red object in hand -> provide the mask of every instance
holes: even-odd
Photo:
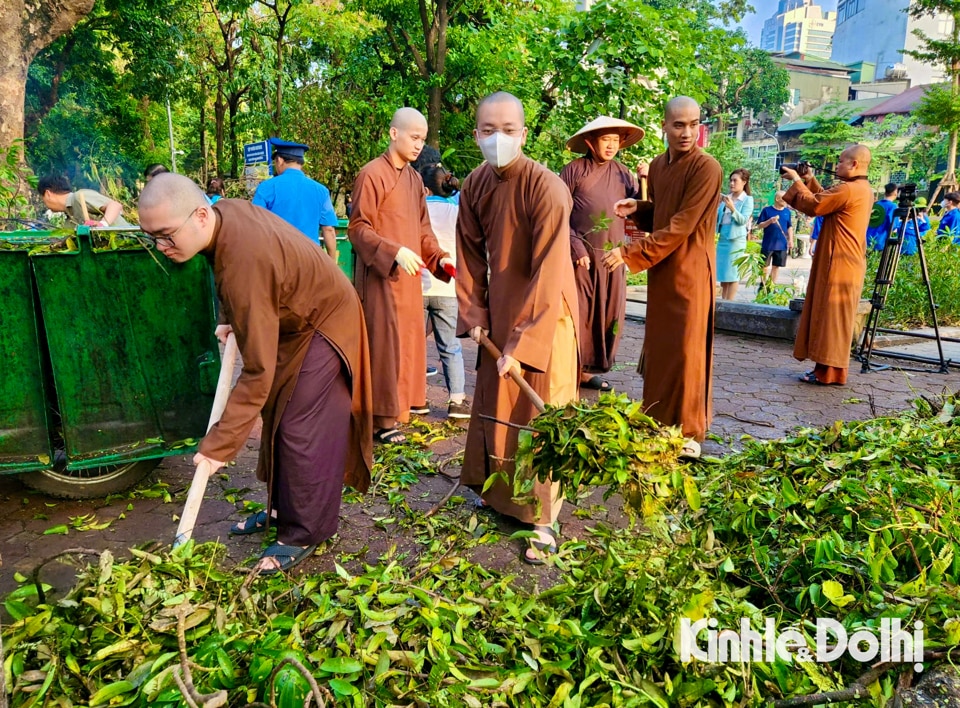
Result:
[[[452,264],[448,263],[443,265],[443,270],[452,278],[456,278],[456,266]]]

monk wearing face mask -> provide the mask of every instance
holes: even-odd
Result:
[[[480,417],[484,415],[523,426],[537,414],[532,404],[509,377],[511,369],[519,372],[546,403],[561,405],[577,396],[578,370],[577,327],[577,293],[570,254],[569,224],[572,202],[568,187],[554,174],[522,153],[527,134],[522,103],[513,95],[501,92],[485,97],[478,106],[475,139],[486,161],[464,180],[457,226],[457,258],[458,336],[470,336],[479,341],[481,332],[488,335],[504,355],[497,361],[481,348],[473,409],[460,481],[480,492],[489,476],[502,472],[510,482],[499,480],[483,493],[483,501],[497,511],[533,525],[536,536],[520,556],[526,563],[543,564],[543,554],[556,551],[556,522],[562,504],[555,483],[535,483],[532,492],[540,504],[517,504],[512,500],[518,430]]]

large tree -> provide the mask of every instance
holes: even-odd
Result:
[[[0,5],[0,44],[3,48],[0,58],[0,149],[7,149],[15,140],[23,138],[25,91],[28,69],[35,56],[43,49],[67,32],[93,8],[94,0],[4,0]]]
[[[941,18],[946,15],[951,18],[949,34],[939,38],[930,37],[920,30],[914,30],[922,45],[919,50],[906,52],[914,57],[932,65],[943,67],[949,80],[949,87],[935,87],[926,93],[916,114],[921,123],[939,128],[950,133],[946,173],[938,188],[957,188],[956,170],[958,135],[960,131],[960,0],[912,0],[907,11],[914,18]]]

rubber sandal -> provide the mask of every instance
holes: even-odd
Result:
[[[828,385],[818,380],[813,370],[798,377],[798,380],[801,382],[816,385]]]
[[[546,564],[546,557],[557,552],[557,535],[553,528],[548,526],[534,526],[534,531],[544,533],[550,536],[551,542],[546,542],[531,538],[527,539],[529,545],[521,551],[520,559],[527,564],[537,566]],[[526,553],[531,550],[539,555],[531,557]]]
[[[266,528],[267,520],[267,515],[265,511],[260,511],[249,516],[243,521],[231,527],[230,531],[230,535],[245,535],[263,532]]]
[[[694,459],[700,458],[701,454],[701,445],[695,440],[689,439],[685,441],[680,453],[679,452],[679,457]]]
[[[317,544],[310,545],[304,548],[284,544],[276,543],[265,549],[261,555],[261,559],[269,557],[276,558],[280,564],[278,568],[263,569],[259,571],[259,575],[271,575],[281,572],[285,572],[292,568],[313,554],[317,548]]]
[[[602,392],[611,391],[612,387],[609,382],[603,379],[597,374],[586,381],[580,383],[580,388],[602,391]]]
[[[406,442],[406,437],[401,431],[396,428],[391,428],[387,429],[381,429],[374,434],[374,441],[383,444],[398,444]]]
[[[428,404],[424,403],[424,404],[410,407],[410,414],[423,415],[429,414],[431,410]]]

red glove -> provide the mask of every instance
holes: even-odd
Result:
[[[443,265],[444,271],[452,278],[456,278],[456,265],[449,263]]]

